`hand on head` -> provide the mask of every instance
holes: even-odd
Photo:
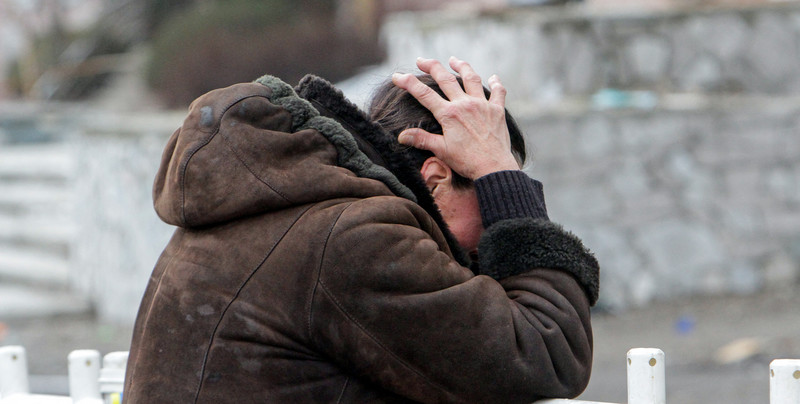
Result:
[[[520,168],[511,151],[509,134],[505,114],[505,89],[496,76],[489,77],[490,98],[486,99],[480,77],[467,62],[451,57],[449,61],[450,67],[460,75],[464,84],[464,89],[459,84],[455,75],[450,72],[437,60],[419,58],[416,63],[420,70],[431,75],[446,96],[447,100],[421,82],[412,74],[394,74],[392,80],[395,85],[406,90],[431,112],[442,127],[443,135],[434,134],[418,128],[408,129],[399,134],[398,141],[403,144],[430,151],[454,170],[464,176],[473,180],[490,173],[505,170],[516,170]]]

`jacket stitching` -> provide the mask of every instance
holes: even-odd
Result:
[[[212,333],[203,357],[203,363],[200,370],[200,376],[194,401],[196,404],[199,399],[200,394],[202,390],[205,373],[210,351],[216,337],[220,324],[225,317],[229,309],[238,298],[241,292],[244,288],[263,265],[268,258],[285,237],[297,223],[314,205],[311,205],[298,214],[298,215],[288,228],[284,232],[278,240],[269,249],[257,266],[252,270],[250,274],[242,283],[236,292],[233,297],[222,311]]]
[[[254,171],[243,159],[239,154],[231,145],[228,136],[223,133],[221,136],[226,140],[226,145],[231,151],[240,163],[257,179],[285,200],[286,202],[293,203],[290,199],[277,189],[271,185],[257,174]]]
[[[312,327],[313,305],[316,294],[317,284],[318,286],[322,270],[322,265],[326,254],[328,243],[335,227],[343,214],[352,204],[352,202],[346,204],[333,221],[328,229],[324,245],[323,245],[319,263],[316,273],[317,280],[314,284],[309,301],[307,324],[307,338],[310,342],[312,338]]]
[[[232,101],[223,109],[219,119],[210,135],[202,142],[190,149],[188,157],[181,163],[179,171],[179,178],[181,193],[181,216],[184,224],[188,227],[189,225],[186,220],[185,203],[186,196],[185,198],[186,189],[185,184],[186,176],[186,172],[189,163],[196,153],[209,144],[214,137],[219,133],[221,125],[221,121],[224,116],[231,107],[239,102],[248,98],[255,98],[257,97],[270,99],[262,94],[250,94],[252,95],[243,96]]]
[[[350,380],[350,377],[347,377],[345,381],[338,399],[337,398],[336,404],[341,403]]]
[[[168,261],[165,265],[160,275],[156,285],[156,289],[152,295],[145,319],[145,322],[142,326],[142,332],[148,328],[149,320],[151,318],[150,313],[152,312],[153,306],[155,302],[155,296],[157,296],[162,284],[167,268],[175,258],[175,257],[179,255],[183,248],[183,244],[181,244],[177,251],[171,256],[170,256]],[[133,381],[134,380],[133,376],[136,372],[136,367],[134,366],[131,373],[131,377],[127,380]],[[137,354],[137,359],[130,362],[136,363],[141,355],[141,350]],[[183,238],[183,235],[180,237]]]
[[[416,374],[431,385],[448,394],[453,394],[436,382],[431,380],[428,376],[415,368],[385,346],[378,338],[374,336],[357,320],[348,312],[321,280],[318,282],[324,292],[333,302],[338,309],[368,337],[393,358],[404,367]]]

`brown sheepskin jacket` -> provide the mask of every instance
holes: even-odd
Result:
[[[136,321],[123,396],[126,403],[410,403],[523,403],[546,397],[574,397],[587,386],[592,362],[592,338],[589,307],[597,300],[598,266],[578,239],[551,222],[526,218],[501,221],[486,230],[479,245],[480,263],[469,263],[444,224],[418,172],[409,166],[390,138],[321,78],[308,77],[295,89],[268,75],[255,82],[212,91],[194,102],[184,123],[168,141],[154,186],[155,209],[161,218],[178,229],[155,265]]]

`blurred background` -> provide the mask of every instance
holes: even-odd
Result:
[[[497,73],[508,89],[508,106],[525,130],[532,158],[524,170],[544,183],[550,217],[581,237],[601,262],[601,299],[594,312],[596,357],[593,378],[582,399],[625,402],[625,352],[632,347],[658,347],[667,353],[667,401],[685,403],[767,403],[769,361],[780,357],[800,358],[800,79],[800,2],[757,0],[582,0],[0,0],[0,345],[25,345],[35,393],[66,392],[66,355],[71,349],[127,350],[134,317],[150,271],[172,231],[152,210],[151,185],[166,139],[180,125],[189,102],[209,90],[271,74],[293,83],[309,72],[333,81],[356,103],[363,106],[373,88],[395,71],[412,72],[417,55],[445,60],[452,54],[469,61],[484,78]]]

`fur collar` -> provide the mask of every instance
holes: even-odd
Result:
[[[407,154],[394,137],[385,132],[378,124],[371,121],[363,111],[350,101],[328,81],[314,75],[306,75],[294,90],[300,97],[310,102],[315,109],[323,116],[333,119],[339,123],[354,137],[359,148],[374,164],[385,168],[415,195],[416,201],[435,220],[445,237],[456,260],[464,266],[469,266],[469,260],[445,223],[429,191],[417,169],[412,166]]]

